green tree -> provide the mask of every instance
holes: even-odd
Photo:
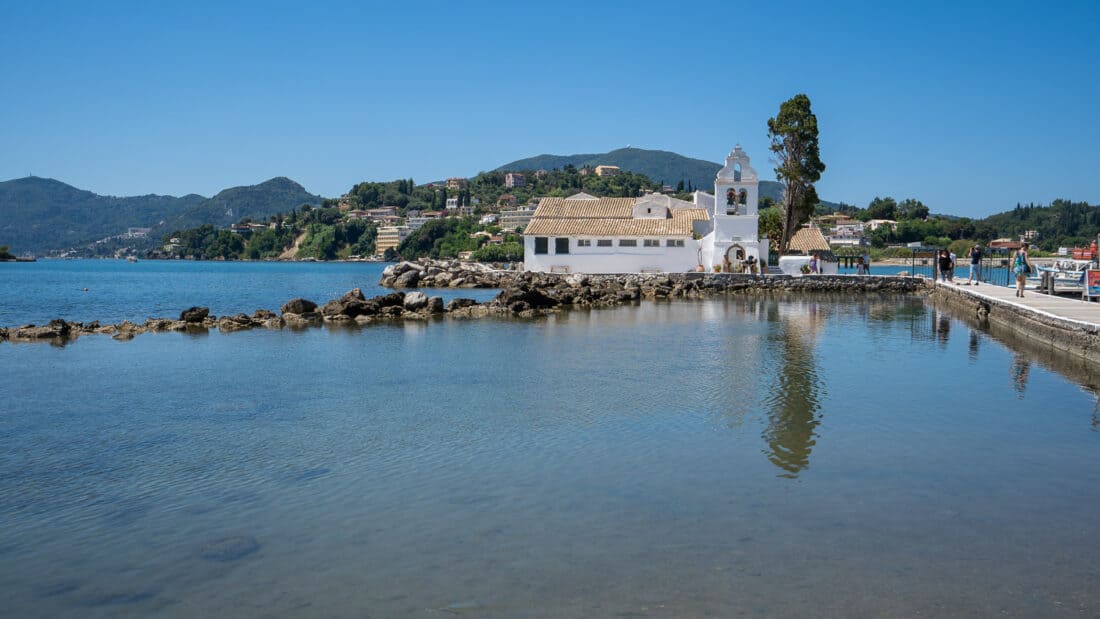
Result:
[[[895,200],[891,197],[880,198],[877,195],[868,205],[866,212],[867,219],[873,219],[898,220],[898,206]]]
[[[777,246],[783,231],[783,215],[778,207],[772,207],[764,208],[759,211],[758,226],[758,236],[762,238],[766,236],[773,246]]]
[[[898,219],[923,219],[929,216],[929,208],[920,201],[915,199],[910,198],[902,201],[897,207]]]
[[[777,165],[775,169],[778,180],[785,185],[782,205],[783,231],[779,241],[779,252],[785,252],[791,238],[800,225],[807,220],[814,207],[819,201],[814,185],[819,179],[826,166],[820,159],[817,117],[812,113],[810,98],[804,94],[798,94],[781,104],[779,114],[768,120],[768,134],[771,141],[771,151],[775,154]]]

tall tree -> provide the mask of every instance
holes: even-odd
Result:
[[[800,225],[808,219],[818,201],[814,183],[818,181],[826,166],[820,159],[817,117],[812,113],[810,99],[804,94],[798,94],[781,104],[778,116],[768,120],[769,136],[771,140],[771,150],[775,155],[777,180],[784,184],[783,202],[780,206],[783,216],[783,233],[779,241],[779,253],[786,252],[791,238]]]

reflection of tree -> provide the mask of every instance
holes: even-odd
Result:
[[[1031,363],[1027,356],[1022,354],[1015,354],[1010,371],[1013,383],[1013,387],[1017,394],[1017,397],[1022,399],[1025,394]]]
[[[815,430],[820,421],[817,417],[819,406],[819,378],[815,367],[813,335],[818,325],[817,309],[811,305],[809,316],[782,316],[769,336],[769,349],[778,357],[777,380],[772,386],[766,403],[768,407],[768,424],[762,435],[769,448],[765,454],[773,464],[784,471],[781,476],[792,478],[809,466],[809,457],[816,438]]]

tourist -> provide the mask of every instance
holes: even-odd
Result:
[[[953,252],[949,251],[950,262],[951,264],[950,270],[948,274],[948,280],[953,282],[954,272],[957,266],[957,255]]]
[[[731,272],[731,263],[728,255],[723,257],[722,271],[727,273]]]
[[[746,261],[746,272],[750,274],[755,274],[756,270],[756,260],[754,256],[750,255]]]
[[[1019,250],[1015,253],[1013,261],[1013,272],[1015,275],[1017,287],[1015,296],[1023,298],[1025,289],[1026,279],[1032,271],[1032,266],[1029,260],[1028,253],[1029,245],[1024,242]]]
[[[818,258],[816,253],[811,253],[809,263],[809,274],[818,274]]]
[[[866,274],[864,258],[861,256],[857,258],[856,269],[856,275],[862,275]]]
[[[982,252],[979,244],[975,244],[970,251],[970,266],[968,280],[968,284],[972,283],[976,286],[980,285],[981,264]]]
[[[939,253],[938,263],[940,280],[944,282],[948,281],[950,271],[952,270],[952,262],[948,250],[942,249]]]

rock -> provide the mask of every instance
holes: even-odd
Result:
[[[525,284],[519,286],[504,288],[495,300],[501,305],[510,307],[517,302],[524,302],[531,308],[546,308],[553,307],[559,304],[559,301],[549,296],[541,289]]]
[[[431,314],[440,314],[445,312],[445,305],[442,297],[438,296],[433,296],[428,299],[427,311]]]
[[[378,304],[378,308],[384,308],[392,306],[404,306],[404,293],[395,292],[389,294],[376,297],[371,300]]]
[[[71,325],[62,319],[55,319],[43,326],[27,325],[17,328],[11,336],[12,339],[25,339],[29,340],[38,339],[44,339],[65,338],[69,336],[71,331]]]
[[[415,291],[405,295],[404,302],[404,307],[407,311],[416,312],[428,306],[429,299],[423,292]]]
[[[236,536],[211,541],[204,544],[200,547],[199,553],[202,558],[210,561],[227,562],[239,560],[259,550],[261,546],[255,538],[250,536]]]
[[[408,288],[412,288],[418,285],[420,278],[420,270],[408,270],[396,278],[392,284],[394,289]]]
[[[446,311],[449,312],[469,307],[478,305],[477,300],[466,298],[455,298],[446,304]]]
[[[278,317],[278,314],[269,310],[263,309],[257,309],[252,315],[252,319],[255,321],[259,321],[261,322],[276,318]]]
[[[169,330],[174,321],[168,319],[149,318],[144,325],[148,331],[159,332]]]
[[[364,301],[366,300],[360,288],[355,288],[350,291],[344,294],[341,299],[345,304],[349,304],[358,301]]]
[[[301,315],[313,312],[317,309],[317,304],[309,300],[301,298],[295,298],[284,304],[281,308],[281,314],[294,314]]]
[[[190,323],[201,323],[209,314],[209,308],[194,306],[183,311],[180,315],[179,320]]]

